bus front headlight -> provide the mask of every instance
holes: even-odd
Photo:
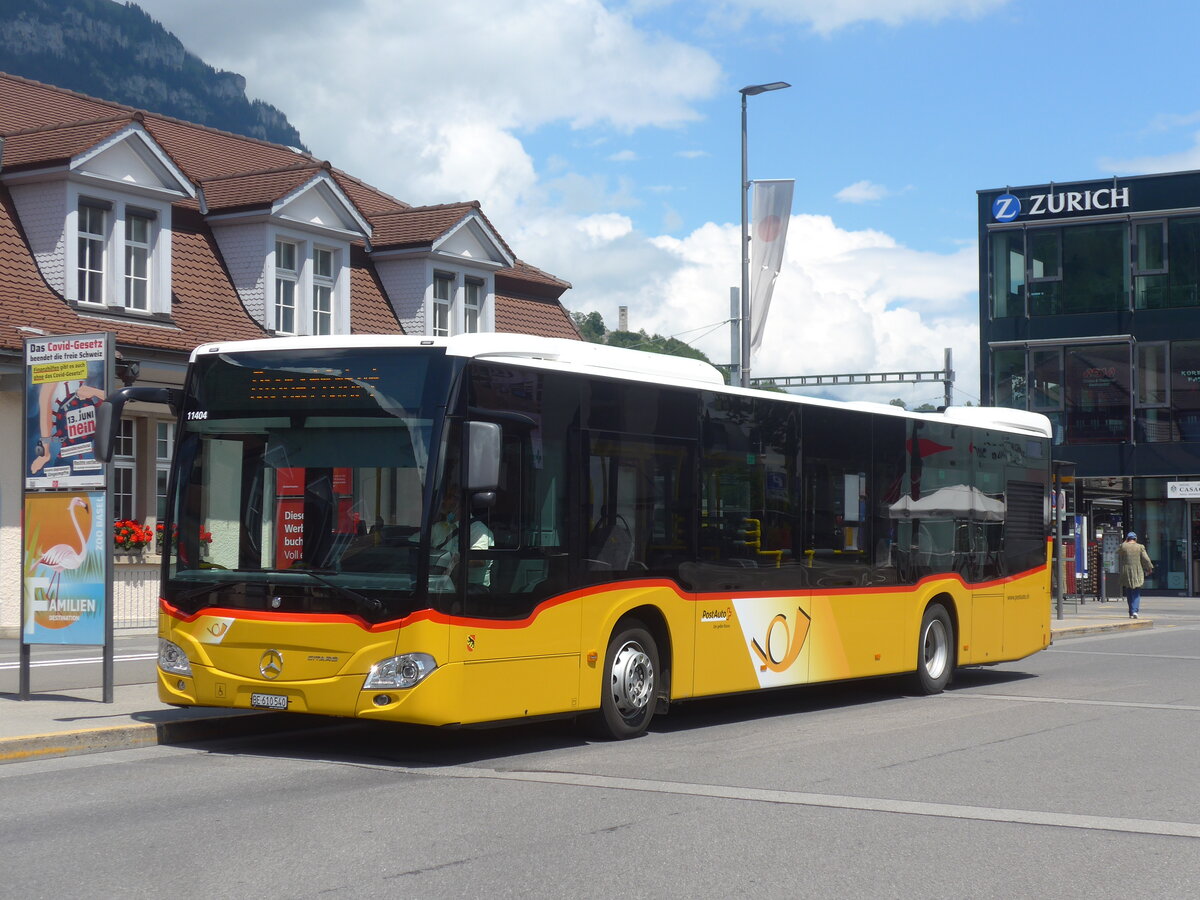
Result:
[[[406,689],[414,686],[426,678],[438,666],[435,660],[430,654],[420,653],[409,653],[385,659],[372,666],[364,684],[364,690],[394,689]]]
[[[173,642],[160,638],[158,644],[158,665],[161,670],[168,673],[179,675],[192,676],[192,671],[189,660],[183,650]]]

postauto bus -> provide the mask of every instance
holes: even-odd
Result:
[[[672,703],[721,694],[906,673],[920,692],[939,693],[957,668],[1020,659],[1050,642],[1048,539],[1050,424],[1042,415],[1007,409],[955,408],[927,415],[876,404],[840,403],[730,387],[702,362],[578,342],[513,335],[477,334],[442,338],[347,336],[209,344],[194,351],[183,390],[135,387],[116,392],[103,409],[98,442],[102,456],[127,399],[167,401],[179,412],[178,436],[169,481],[159,620],[158,690],[166,704],[280,710],[451,727],[558,715],[581,717],[606,737],[635,737]]]

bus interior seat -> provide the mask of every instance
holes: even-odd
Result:
[[[593,529],[589,542],[589,569],[611,569],[621,571],[629,569],[633,556],[633,538],[628,525],[623,516],[619,515],[604,520]]]

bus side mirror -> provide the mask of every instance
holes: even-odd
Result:
[[[467,453],[466,490],[472,493],[484,493],[497,491],[499,484],[502,431],[497,423],[472,421],[466,423],[468,443]]]
[[[94,438],[94,452],[97,460],[106,463],[111,460],[124,404],[129,401],[140,401],[167,404],[175,415],[181,404],[182,394],[179,390],[170,388],[137,386],[122,388],[110,394],[99,406],[96,411],[96,428]]]

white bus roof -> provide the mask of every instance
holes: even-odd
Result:
[[[722,375],[712,365],[698,360],[565,339],[501,333],[480,333],[443,337],[384,335],[352,335],[272,338],[251,341],[215,342],[195,348],[191,360],[215,353],[233,353],[291,349],[305,351],[344,349],[443,347],[448,355],[484,360],[519,362],[534,368],[561,371],[573,371],[626,380],[649,381],[659,385],[706,389],[747,396],[763,396],[764,392],[725,385]],[[1023,433],[1048,438],[1053,434],[1048,417],[1028,411],[996,407],[950,407],[939,413],[919,413],[882,403],[862,401],[844,402],[773,392],[767,395],[778,399],[824,406],[847,408],[900,417],[932,419],[957,424]]]

